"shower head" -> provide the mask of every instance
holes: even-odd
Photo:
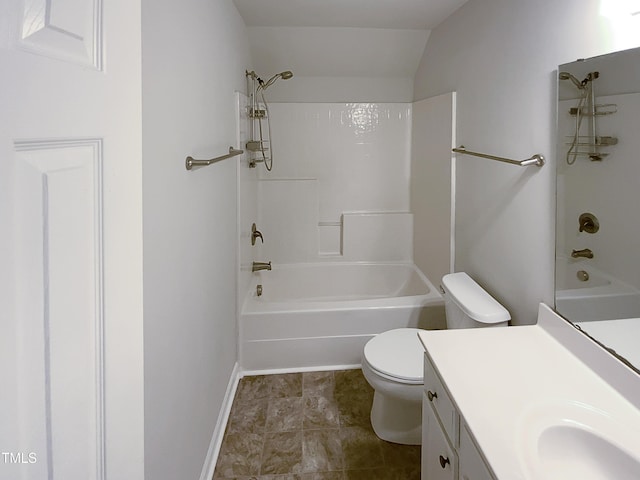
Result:
[[[585,83],[581,82],[574,76],[571,73],[567,72],[559,72],[559,79],[562,80],[570,80],[578,89],[583,90],[585,87]]]
[[[264,82],[261,82],[258,88],[258,89],[265,90],[274,83],[279,79],[277,78],[281,78],[285,80],[289,79],[293,77],[293,73],[290,71],[284,71],[282,72],[277,74],[271,77],[268,81]]]

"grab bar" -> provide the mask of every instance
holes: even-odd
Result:
[[[522,166],[528,166],[535,165],[539,167],[543,166],[545,162],[544,156],[540,154],[536,154],[529,158],[524,160],[515,160],[502,157],[475,152],[467,150],[462,144],[460,147],[452,149],[453,152],[476,156],[489,159],[512,164]]]
[[[190,156],[186,157],[185,165],[187,170],[190,170],[194,167],[199,167],[206,166],[231,157],[244,153],[243,150],[234,149],[233,147],[229,147],[229,154],[221,156],[208,160],[198,160],[194,159]]]

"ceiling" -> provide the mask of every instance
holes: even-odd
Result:
[[[415,29],[429,30],[434,28],[468,0],[233,0],[247,26],[278,27],[351,27],[370,28]]]
[[[413,78],[425,47],[431,30],[464,4],[468,0],[233,0],[247,27],[253,60],[252,68],[266,76],[282,70],[293,70],[297,76],[322,77],[390,77]]]

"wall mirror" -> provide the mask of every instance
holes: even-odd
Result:
[[[635,368],[640,370],[640,49],[638,48],[560,65],[558,71],[557,184],[555,308],[557,312]]]

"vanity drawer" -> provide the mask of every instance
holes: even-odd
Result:
[[[459,480],[494,480],[494,479],[480,454],[470,436],[465,425],[460,425],[459,468]]]
[[[452,401],[439,378],[434,368],[425,353],[424,366],[424,380],[425,394],[433,407],[441,423],[453,446],[457,448],[459,444],[459,417]]]
[[[423,435],[421,473],[422,479],[435,480],[458,480],[457,474],[458,462],[456,451],[451,445],[436,415],[433,406],[424,393],[423,398]]]

